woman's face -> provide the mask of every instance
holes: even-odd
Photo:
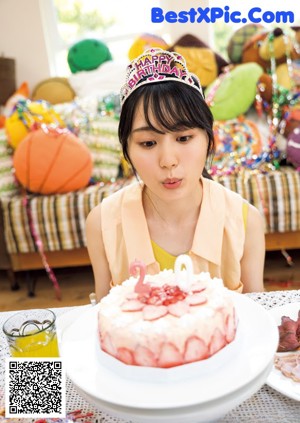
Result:
[[[159,130],[155,131],[148,127],[145,117],[142,100],[136,110],[133,121],[132,130],[128,140],[128,152],[132,163],[136,171],[148,189],[161,198],[177,199],[183,196],[193,193],[193,190],[199,188],[199,180],[205,165],[208,145],[208,137],[205,131],[199,128],[188,129],[188,128],[173,132],[166,132],[166,130],[157,126],[154,117],[150,115],[150,122]]]

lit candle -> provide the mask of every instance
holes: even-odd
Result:
[[[183,291],[188,292],[189,292],[193,281],[193,266],[191,258],[187,255],[179,255],[176,260],[174,269],[175,273],[175,279],[178,285]],[[185,267],[186,271],[186,277],[184,280],[182,273],[181,273],[183,265]]]

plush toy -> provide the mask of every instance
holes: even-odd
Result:
[[[300,57],[300,52],[297,48],[292,37],[284,33],[281,28],[276,28],[273,32],[272,31],[261,44],[259,48],[259,52],[260,56],[263,60],[270,61],[270,65],[268,70],[272,73],[276,69],[277,84],[289,90],[293,89],[295,86],[299,85],[299,62],[297,61]],[[297,79],[297,74],[298,76],[298,82]]]
[[[242,53],[242,63],[254,62],[260,65],[265,72],[269,72],[271,68],[271,60],[274,56],[277,65],[286,62],[286,55],[289,55],[292,49],[292,44],[290,40],[285,38],[281,28],[276,28],[271,32],[266,31],[260,32],[251,37],[244,45]]]
[[[25,100],[29,98],[29,87],[27,82],[25,80],[19,87],[16,91],[7,101],[4,107],[4,116],[9,117],[12,113],[18,101]]]
[[[287,157],[287,161],[295,166],[300,172],[300,126],[294,128],[287,138],[287,151],[286,149]]]
[[[247,64],[236,65],[233,69],[227,68],[227,71],[220,75],[205,91],[206,101],[210,108],[215,120],[226,120],[233,119],[247,112],[250,107],[253,103],[256,95],[256,85],[259,78],[263,72],[262,68],[257,63],[245,63]]]
[[[53,105],[60,103],[71,102],[75,96],[75,92],[69,83],[68,78],[62,77],[53,77],[42,81],[36,85],[33,91],[31,98],[33,100],[44,100],[48,102]]]
[[[269,115],[272,128],[272,133],[279,132],[287,137],[292,128],[299,125],[299,121],[295,120],[295,114],[294,109],[299,101],[300,77],[300,64],[297,58],[297,46],[291,35],[287,35],[281,28],[276,28],[270,32],[265,32],[257,34],[250,39],[245,45],[243,51],[242,60],[246,62],[254,62],[259,64],[263,67],[264,73],[260,76],[257,87],[256,107],[260,115],[263,110]]]
[[[15,105],[15,110],[10,117],[6,118],[5,125],[9,144],[15,149],[28,133],[32,129],[43,124],[53,124],[64,128],[65,124],[58,113],[53,108],[48,102],[44,101],[21,100]]]
[[[10,116],[12,113],[18,101],[23,100],[25,100],[29,98],[29,89],[28,84],[27,82],[23,82],[13,95],[8,99],[3,109],[3,114],[0,115],[0,128],[4,128],[5,126],[5,122],[6,118]]]
[[[145,33],[135,39],[128,52],[128,56],[130,61],[131,61],[137,57],[149,48],[155,47],[157,48],[161,48],[165,50],[169,47],[165,40],[161,37],[153,34]]]
[[[277,79],[277,83],[281,86],[289,90],[293,89],[295,85],[299,87],[299,68],[300,50],[297,46],[297,41],[293,40],[292,36],[286,34],[281,28],[277,27],[272,31],[259,33],[250,38],[245,44],[243,49],[242,58],[242,63],[254,62],[260,64],[266,73],[270,74],[274,73]]]
[[[267,30],[261,25],[252,23],[251,24],[247,24],[243,26],[233,33],[228,42],[227,51],[228,56],[232,63],[236,64],[240,64],[242,61],[242,57],[243,49],[246,43],[255,35],[261,34]]]
[[[267,62],[260,57],[259,52],[259,47],[262,42],[267,36],[267,32],[260,32],[249,38],[243,47],[241,61],[241,63],[246,63],[253,62],[258,64],[262,67],[264,71],[268,68],[269,64],[269,60]]]
[[[287,138],[291,132],[292,133],[295,129],[300,127],[300,105],[298,102],[298,104],[291,107],[287,110],[285,124],[284,133]]]
[[[82,71],[88,71],[96,69],[102,64],[113,59],[110,51],[107,45],[103,42],[99,40],[95,39],[85,39],[75,43],[70,49],[69,48],[67,59],[71,72],[74,73]]]
[[[87,185],[90,179],[92,171],[92,157],[86,145],[77,137],[66,129],[52,129],[49,127],[43,127],[28,134],[20,144],[15,152],[13,159],[16,177],[23,187],[31,192],[43,194],[65,193],[83,188]]]
[[[220,55],[215,52],[206,44],[194,35],[186,34],[178,39],[168,50],[177,52],[185,58],[188,69],[199,77],[202,87],[205,88],[215,80],[222,71],[229,63]]]

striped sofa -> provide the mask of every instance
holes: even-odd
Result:
[[[13,284],[16,271],[44,268],[46,259],[51,267],[80,266],[90,264],[87,252],[84,225],[89,211],[105,197],[131,182],[131,180],[117,178],[121,160],[120,146],[117,135],[117,121],[114,117],[85,111],[83,105],[66,104],[58,106],[58,110],[68,127],[78,133],[90,150],[93,158],[93,177],[95,184],[79,191],[60,195],[36,195],[32,194],[22,195],[14,183],[12,155],[7,149],[7,139],[4,131],[0,129],[0,268],[8,270]],[[239,193],[259,210],[264,218],[267,250],[275,250],[300,248],[300,174],[291,166],[281,166],[279,170],[271,170],[260,172],[256,170],[244,169],[241,173],[215,177],[217,181],[229,189]],[[239,155],[246,154],[255,135],[243,130],[244,120],[238,119],[230,129],[235,128],[239,136]],[[224,135],[226,148],[228,127],[219,122],[217,126],[219,131],[216,135],[219,140]],[[263,126],[256,121],[261,137],[268,140],[268,126]],[[235,143],[234,138],[229,137],[231,142]],[[251,120],[255,121],[255,116],[251,116]]]
[[[13,271],[42,268],[43,264],[40,253],[42,248],[51,266],[58,267],[84,265],[88,264],[89,260],[86,249],[85,228],[85,220],[90,210],[107,196],[129,183],[131,179],[120,179],[112,183],[98,183],[79,191],[62,195],[50,195],[4,196],[1,200],[1,204],[3,219],[3,232],[6,250],[10,259],[11,267]],[[260,210],[265,222],[266,244],[267,250],[274,250],[300,248],[300,174],[290,167],[283,167],[278,171],[274,171],[263,174],[250,171],[246,171],[240,176],[224,176],[216,179],[224,186],[239,193],[246,199]]]

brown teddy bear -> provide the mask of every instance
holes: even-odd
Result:
[[[257,99],[260,98],[265,110],[269,114],[275,114],[280,121],[280,127],[283,134],[287,137],[294,127],[299,125],[299,103],[297,100],[300,88],[299,73],[299,65],[300,51],[299,47],[300,31],[300,27],[292,27],[295,33],[295,37],[285,34],[281,28],[276,28],[270,33],[265,32],[256,34],[246,43],[243,49],[242,62],[254,61],[262,66],[265,71],[260,77],[257,85],[258,91]]]
[[[289,56],[293,59],[296,54],[291,38],[286,36],[281,28],[277,27],[271,32],[260,32],[251,37],[246,43],[243,48],[242,57],[242,63],[253,62],[257,63],[267,72],[271,71],[271,61],[274,57],[276,61],[276,66],[285,63]]]

